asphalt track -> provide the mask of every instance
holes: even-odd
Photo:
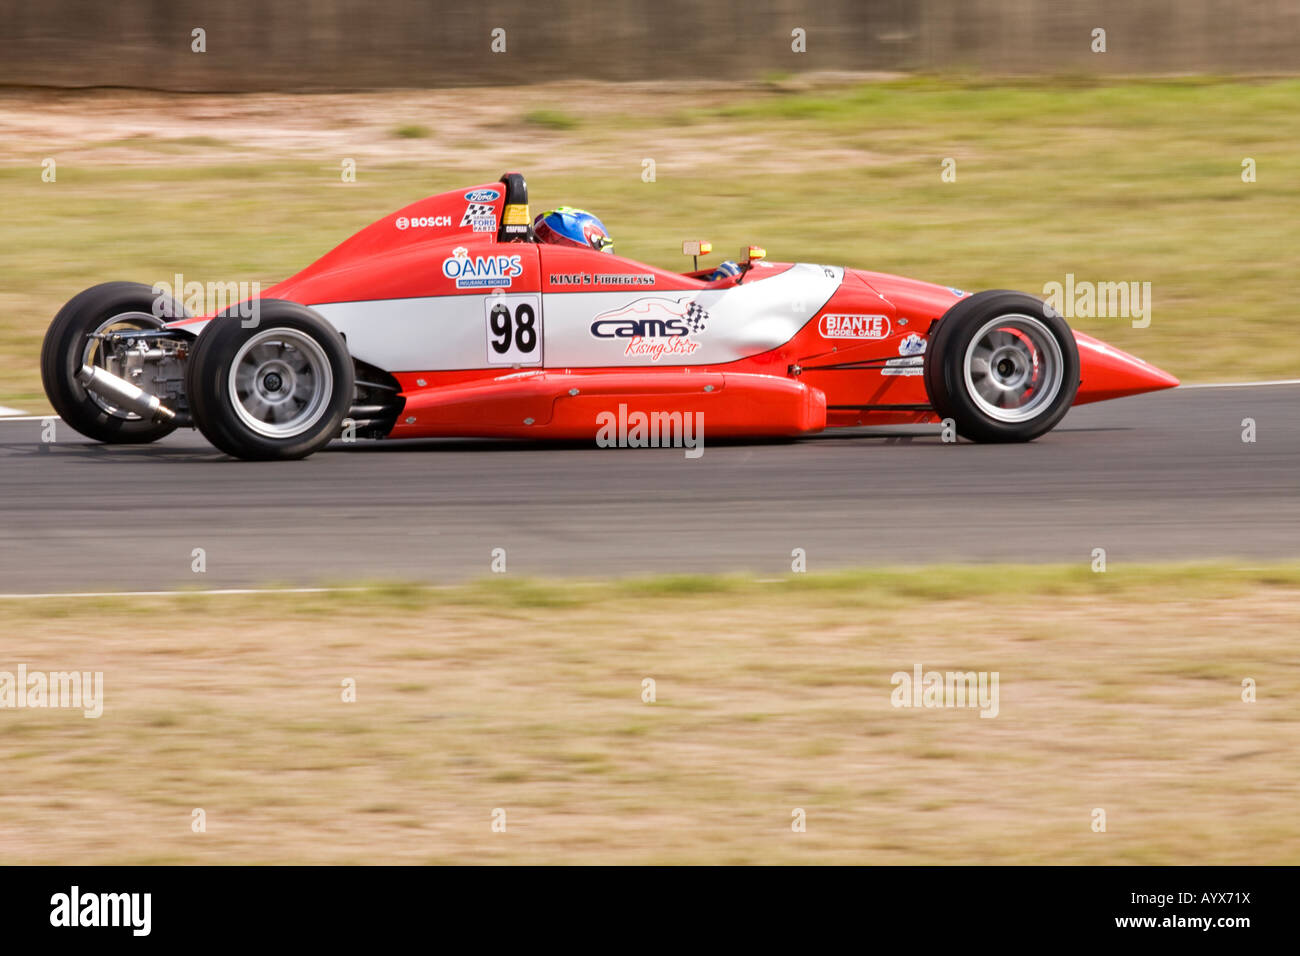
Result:
[[[591,576],[734,570],[789,574],[792,548],[805,549],[808,569],[945,562],[1090,562],[1093,548],[1105,548],[1110,569],[1141,559],[1300,558],[1300,386],[1181,389],[1074,409],[1053,433],[1028,446],[945,445],[934,427],[834,431],[792,442],[708,444],[698,460],[672,449],[622,450],[496,442],[447,441],[339,443],[303,462],[247,463],[226,459],[188,429],[152,446],[110,447],[87,442],[58,422],[55,443],[42,443],[40,421],[0,421],[0,591],[11,593],[340,584],[389,578],[438,583],[489,576],[493,548],[504,548],[510,575]],[[192,571],[194,548],[205,549],[206,572]],[[1255,420],[1256,442],[1241,441],[1245,418]]]

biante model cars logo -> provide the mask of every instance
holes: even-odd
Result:
[[[704,332],[709,316],[708,311],[686,297],[676,299],[660,296],[646,296],[629,304],[598,314],[589,329],[596,338],[625,340],[624,356],[648,358],[655,362],[666,355],[677,356],[693,354],[701,345],[691,337]]]
[[[819,324],[820,335],[824,338],[877,340],[886,338],[890,331],[890,319],[884,315],[834,314],[824,314]]]
[[[510,287],[513,278],[522,275],[521,255],[494,255],[469,257],[466,247],[458,246],[453,251],[453,255],[443,260],[442,271],[445,276],[455,280],[457,288],[483,288]]]

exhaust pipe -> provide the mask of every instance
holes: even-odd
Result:
[[[174,412],[162,404],[159,398],[144,391],[133,384],[99,367],[83,365],[76,376],[77,382],[123,409],[148,420],[159,422],[175,420],[176,416]]]

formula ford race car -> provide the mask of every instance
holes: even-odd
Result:
[[[980,442],[1028,441],[1054,428],[1070,406],[1176,386],[1177,379],[1141,360],[1068,328],[1062,317],[1033,296],[1009,291],[966,292],[890,275],[826,265],[770,263],[755,246],[729,275],[706,269],[677,274],[593,248],[540,243],[530,222],[525,178],[513,172],[492,183],[432,196],[376,221],[300,272],[255,298],[212,315],[194,318],[152,286],[114,281],[85,290],[63,306],[46,335],[41,361],[45,393],[65,422],[92,440],[116,443],[153,442],[181,426],[197,427],[218,449],[242,459],[286,459],[306,457],[342,435],[373,438],[484,437],[594,439],[602,417],[623,405],[669,422],[700,413],[711,437],[793,436],[833,427],[951,421],[960,436]],[[687,244],[687,254],[709,251],[706,243]]]

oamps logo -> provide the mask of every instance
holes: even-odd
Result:
[[[469,257],[467,248],[460,246],[453,250],[453,256],[443,260],[442,269],[444,276],[454,279],[458,288],[484,288],[509,287],[514,279],[522,274],[521,255],[495,255]]]

